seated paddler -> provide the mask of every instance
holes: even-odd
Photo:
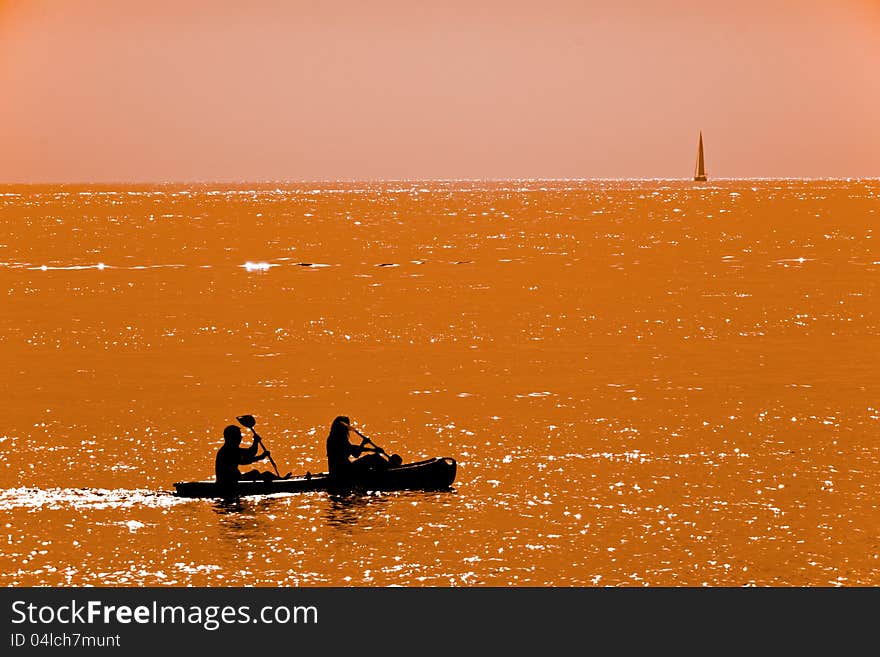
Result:
[[[360,444],[350,443],[349,436],[352,428],[348,416],[338,416],[332,422],[326,444],[329,474],[333,478],[346,479],[357,478],[384,470],[391,466],[400,465],[401,458],[396,454],[389,457],[382,449],[375,445],[367,438],[359,434],[363,439]],[[362,456],[365,451],[370,453]]]
[[[278,478],[271,472],[264,472],[254,469],[242,474],[239,470],[239,466],[251,464],[269,457],[270,452],[264,449],[263,454],[257,454],[260,446],[259,440],[255,434],[252,446],[245,448],[240,447],[242,440],[242,434],[240,428],[235,425],[228,425],[223,432],[224,445],[220,447],[217,453],[215,463],[215,475],[217,484],[229,486],[234,484],[240,480],[270,480]]]

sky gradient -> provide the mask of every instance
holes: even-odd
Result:
[[[703,130],[709,177],[879,177],[880,171],[880,0],[743,0],[737,3],[638,0],[598,1],[447,0],[430,7],[403,0],[356,2],[110,1],[0,0],[0,182],[239,181],[434,178],[686,178],[692,176],[699,130]]]

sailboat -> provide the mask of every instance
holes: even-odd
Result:
[[[703,144],[702,134],[700,130],[697,162],[695,168],[694,181],[703,182],[707,180],[707,174],[706,176],[705,166]]]

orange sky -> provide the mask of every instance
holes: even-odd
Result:
[[[0,181],[226,181],[415,178],[600,177],[690,177],[699,129],[703,129],[710,177],[878,177],[880,171],[880,0],[741,0],[735,3],[685,0],[450,0],[421,4],[410,0],[334,1],[130,0],[0,0]]]

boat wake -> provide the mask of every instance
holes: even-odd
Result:
[[[168,491],[89,488],[80,489],[70,488],[51,488],[47,489],[31,488],[11,488],[9,489],[0,489],[0,510],[25,509],[60,509],[64,508],[85,509],[114,509],[136,507],[166,507],[179,503],[178,499]]]

